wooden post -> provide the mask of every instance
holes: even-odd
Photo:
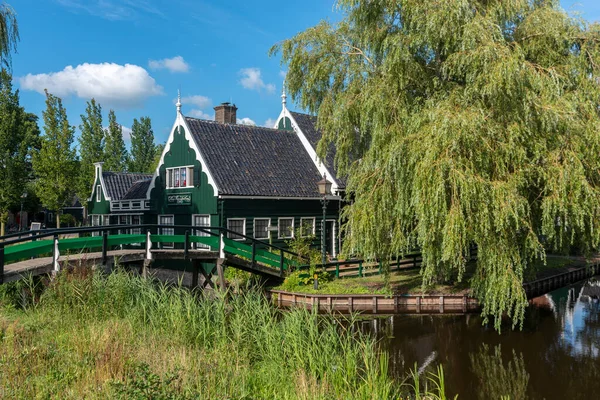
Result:
[[[190,242],[190,234],[189,230],[186,230],[185,233],[184,252],[184,260],[188,260],[188,254]]]
[[[199,260],[192,260],[192,288],[194,289],[198,287],[199,273],[200,264],[199,266]]]
[[[105,268],[107,265],[107,261],[108,241],[108,231],[104,230],[106,231],[103,231],[102,242],[102,263]]]
[[[348,310],[349,312],[353,312],[353,297],[348,297]]]
[[[55,274],[59,272],[60,270],[60,266],[59,262],[60,252],[58,242],[58,234],[54,234],[53,241],[53,264],[54,272]]]
[[[359,277],[363,277],[363,262],[362,259],[359,263]]]
[[[373,313],[377,313],[377,297],[374,296],[372,299]]]
[[[439,299],[439,301],[440,313],[444,313],[444,296],[440,296]]]
[[[463,295],[463,302],[462,306],[463,310],[463,313],[466,313],[467,311],[467,296],[465,295]]]
[[[221,258],[217,260],[216,265],[219,280],[219,284],[222,291],[226,289],[223,264],[225,259]]]
[[[297,299],[296,294],[292,294],[292,301],[294,306],[298,305],[297,304]]]
[[[419,313],[421,312],[421,297],[419,296],[417,297],[416,298],[416,312]]]
[[[332,299],[330,295],[327,299],[327,305],[329,312],[332,312],[333,305],[332,304]]]
[[[280,293],[277,294],[278,308],[281,308],[282,306],[282,294]]]
[[[394,312],[397,313],[398,313],[398,300],[399,300],[397,295],[394,295]]]

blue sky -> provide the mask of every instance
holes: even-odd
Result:
[[[17,53],[13,58],[13,75],[21,96],[21,104],[29,111],[40,115],[45,106],[43,92],[44,87],[62,98],[72,125],[78,126],[87,101],[93,96],[102,104],[105,118],[110,108],[115,110],[119,123],[127,129],[135,118],[151,116],[157,142],[165,141],[174,120],[176,91],[181,88],[184,114],[208,119],[214,115],[212,107],[224,101],[233,101],[238,107],[238,118],[264,126],[278,116],[281,106],[280,94],[285,67],[281,67],[277,57],[269,58],[267,52],[272,45],[316,24],[322,19],[337,20],[341,16],[335,12],[333,0],[278,1],[272,0],[251,1],[139,0],[7,0],[17,13],[21,37]],[[600,20],[600,2],[596,0],[564,0],[560,3],[569,11],[579,12],[584,18],[593,21]]]

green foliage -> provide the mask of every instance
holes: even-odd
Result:
[[[303,235],[303,227],[298,227],[295,231],[292,239],[286,241],[289,250],[298,255],[295,259],[300,265],[305,265],[309,264],[313,267],[317,264],[321,264],[321,254],[318,248],[316,248],[312,245],[315,240],[315,235]]]
[[[77,160],[75,150],[72,146],[74,135],[75,127],[69,125],[65,109],[60,98],[56,97],[46,91],[46,109],[43,113],[44,125],[44,133],[41,148],[33,157],[33,168],[37,177],[36,192],[43,204],[50,210],[58,211],[70,201],[72,200],[75,190],[77,175]]]
[[[16,17],[16,13],[10,5],[4,3],[0,5],[0,59],[1,67],[10,67],[11,63],[11,56],[13,52],[16,52],[19,36],[18,25]]]
[[[12,77],[3,67],[0,73],[0,166],[0,212],[2,227],[0,235],[4,235],[4,227],[9,209],[16,207],[19,203],[29,176],[28,172],[29,160],[34,151],[36,136],[39,132],[35,123],[19,104],[19,92],[12,89]]]
[[[110,110],[108,115],[109,125],[105,135],[104,158],[104,165],[103,167],[106,171],[121,172],[126,170],[128,157],[122,132],[122,125],[118,124],[114,110]]]
[[[600,119],[597,106],[600,102],[600,26],[570,17],[559,6],[559,1],[511,1],[451,0],[440,2],[410,0],[339,0],[338,6],[345,16],[336,26],[324,21],[275,47],[272,52],[282,51],[282,62],[289,66],[285,85],[301,107],[318,114],[318,126],[324,134],[317,151],[323,157],[332,143],[336,146],[336,163],[340,173],[349,175],[347,190],[354,202],[343,211],[351,234],[344,245],[366,256],[384,259],[419,246],[423,254],[423,283],[444,282],[453,271],[463,274],[470,244],[478,245],[477,271],[472,281],[473,291],[483,306],[484,324],[493,315],[498,331],[503,314],[513,318],[513,327],[522,323],[527,302],[522,286],[524,274],[534,260],[545,258],[545,250],[539,239],[543,234],[554,251],[575,245],[584,252],[594,251],[600,243]]]
[[[186,397],[178,394],[181,389],[177,387],[178,383],[178,372],[170,372],[161,377],[151,372],[149,365],[145,363],[138,363],[132,367],[131,371],[124,382],[114,382],[113,386],[115,390],[115,394],[118,398],[138,400],[152,399],[155,400],[166,400],[185,399]]]
[[[61,226],[66,227],[73,227],[77,225],[77,221],[75,217],[73,215],[69,214],[61,214],[59,218],[60,218],[60,220]]]
[[[523,399],[527,398],[527,392],[529,384],[529,375],[526,370],[523,355],[518,355],[513,349],[511,358],[507,363],[503,361],[501,345],[494,346],[493,353],[486,344],[483,344],[479,351],[470,355],[471,368],[479,378],[478,393],[482,399],[500,398],[513,399]]]
[[[150,117],[141,117],[139,123],[137,119],[134,119],[132,126],[131,141],[131,153],[130,153],[128,170],[132,172],[149,173],[154,171],[155,167],[154,161],[156,153],[156,147],[154,143],[154,136]]]
[[[155,147],[155,152],[152,167],[152,171],[153,171],[157,169],[160,162],[160,159],[164,150],[165,146],[165,144],[157,144]]]
[[[79,139],[79,149],[80,163],[79,174],[77,184],[77,194],[81,202],[84,203],[90,197],[95,175],[95,168],[93,164],[104,160],[104,129],[102,125],[102,106],[93,99],[87,102],[86,111],[81,117],[82,123],[79,127],[81,132]]]
[[[449,399],[446,394],[444,375],[444,373],[442,365],[438,365],[435,372],[427,372],[425,379],[421,379],[416,363],[413,369],[411,371],[412,384],[406,384],[411,390],[415,397],[410,396],[407,398],[417,400],[445,400]],[[455,395],[453,399],[456,400],[459,395]]]

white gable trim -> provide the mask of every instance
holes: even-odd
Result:
[[[88,202],[95,201],[94,197],[94,193],[96,189],[97,184],[96,183],[99,179],[102,192],[106,201],[111,201],[111,197],[108,196],[105,183],[103,179],[102,168],[103,162],[98,162],[94,163],[95,173],[95,177],[91,193],[89,199],[88,197]]]
[[[340,191],[338,182],[334,176],[325,166],[317,155],[315,150],[310,143],[289,111],[284,106],[276,123],[276,127],[278,126],[279,122],[282,118],[287,117],[291,120],[292,127],[298,136],[305,149],[308,153],[319,172],[322,177],[325,173],[328,180],[332,181],[332,194]]]
[[[177,116],[159,162],[146,194],[146,199],[150,199],[150,194],[153,188],[155,187],[160,168],[164,163],[165,156],[170,150],[171,145],[174,140],[174,134],[178,126],[182,126],[184,131],[185,137],[189,142],[191,147],[195,152],[196,156],[196,160],[200,162],[202,170],[207,175],[209,184],[213,189],[213,196],[218,195],[218,188],[214,179],[194,139],[191,134],[191,132],[183,115],[179,112],[177,112]]]

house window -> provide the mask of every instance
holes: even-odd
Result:
[[[281,239],[286,239],[293,238],[294,220],[294,218],[279,218],[278,223],[278,238]]]
[[[172,215],[159,215],[158,220],[159,225],[174,225],[174,216]],[[174,228],[160,228],[160,234],[163,235],[174,235]],[[162,243],[161,248],[172,248],[174,247],[174,243]]]
[[[167,168],[166,173],[166,188],[176,188],[193,187],[193,167],[191,166],[183,167]]]
[[[210,215],[193,215],[192,220],[193,226],[202,227],[210,227]],[[194,236],[207,237],[211,235],[207,232],[199,230],[194,230],[193,233]],[[200,243],[194,243],[194,248],[199,249],[205,250],[209,250],[210,246]]]
[[[268,239],[269,237],[269,233],[268,229],[270,225],[270,219],[268,218],[256,218],[258,219],[254,219],[254,237],[257,239]]]
[[[100,215],[92,215],[92,226],[100,226]],[[99,236],[100,232],[98,231],[93,231],[92,234],[92,236]]]
[[[139,215],[132,215],[131,218],[131,225],[141,225],[141,216]],[[131,230],[132,235],[133,234],[141,234],[141,229],[139,228],[135,228]]]
[[[306,237],[311,236],[315,234],[315,220],[314,216],[309,218],[301,218],[300,222],[301,234],[302,237]]]
[[[228,238],[235,240],[244,240],[244,237],[239,235],[245,235],[245,219],[235,218],[227,219],[228,229],[234,232],[228,232]]]
[[[101,200],[101,185],[97,185],[96,192],[96,202],[100,202]]]

